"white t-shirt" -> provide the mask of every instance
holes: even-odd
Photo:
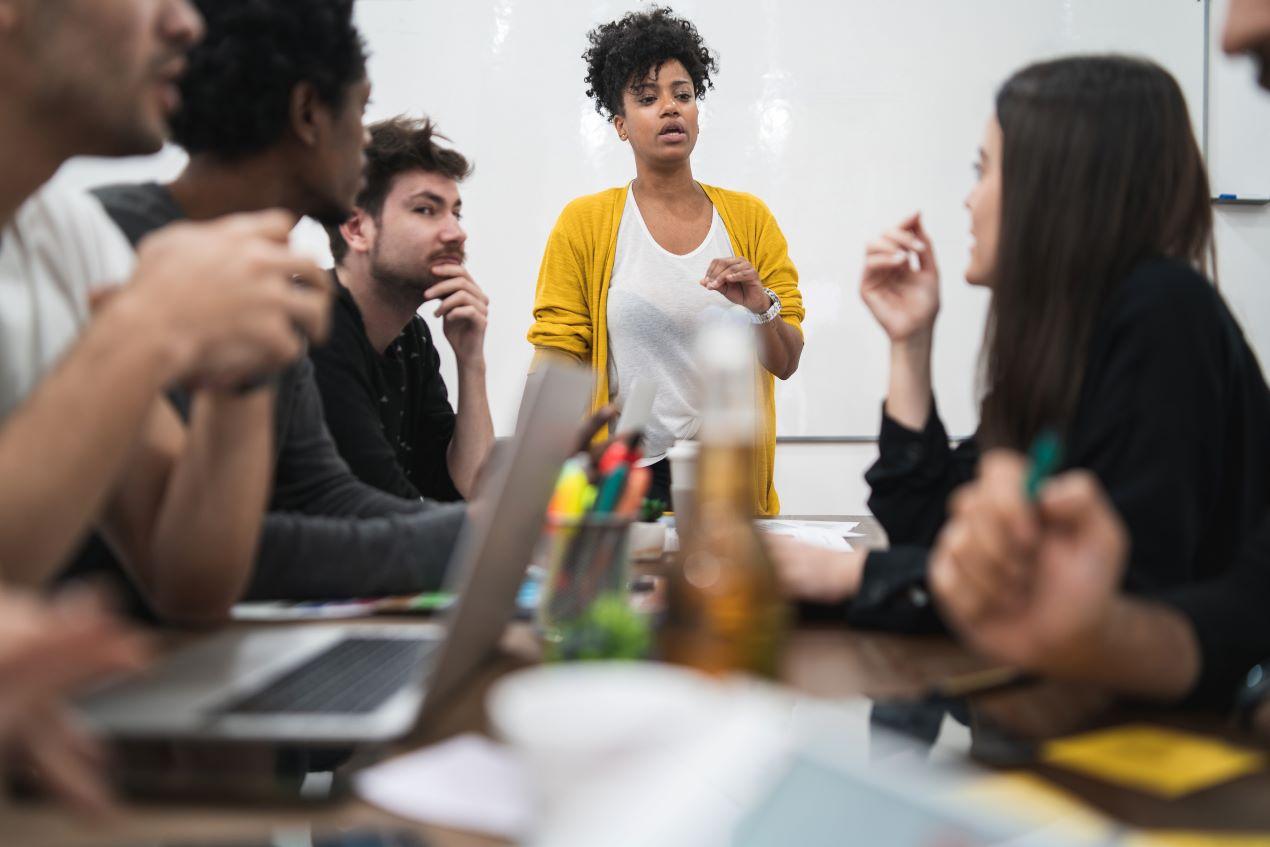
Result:
[[[89,291],[128,280],[135,264],[135,252],[98,202],[83,192],[46,185],[19,209],[13,221],[0,234],[0,421],[11,414],[84,329],[89,317]]]
[[[641,216],[633,191],[629,189],[619,229],[607,303],[610,394],[620,404],[622,386],[629,386],[636,380],[651,382],[655,387],[655,399],[644,442],[645,466],[661,460],[677,440],[694,438],[699,428],[698,390],[699,370],[694,351],[695,338],[703,313],[734,307],[721,293],[707,290],[699,284],[714,259],[733,256],[730,239],[716,208],[713,212],[711,228],[702,243],[687,255],[676,255],[665,250],[655,241]]]

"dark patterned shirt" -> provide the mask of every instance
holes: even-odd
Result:
[[[440,358],[425,320],[416,315],[382,354],[371,345],[360,311],[350,291],[336,281],[338,296],[333,311],[331,337],[327,344],[311,351],[328,427],[342,456],[359,479],[384,491],[402,497],[450,501],[461,500],[448,471],[447,452],[454,433],[456,419],[440,369]]]

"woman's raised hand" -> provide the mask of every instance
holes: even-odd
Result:
[[[929,336],[939,309],[939,273],[931,242],[922,225],[918,212],[884,233],[868,245],[861,283],[861,297],[892,342],[905,342],[924,335]],[[917,268],[913,267],[913,256],[917,261]]]

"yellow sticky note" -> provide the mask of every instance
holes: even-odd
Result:
[[[1265,754],[1233,746],[1220,741],[1181,731],[1146,725],[1125,725],[1050,742],[1042,757],[1045,762],[1110,782],[1172,798],[1198,791],[1259,770],[1265,766]]]

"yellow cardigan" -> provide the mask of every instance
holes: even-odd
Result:
[[[534,306],[534,323],[527,338],[537,351],[535,357],[563,353],[580,362],[589,362],[596,377],[592,408],[598,409],[608,402],[607,299],[621,217],[626,203],[627,187],[618,187],[574,200],[566,206],[549,237],[539,275]],[[787,242],[769,209],[755,196],[701,184],[728,232],[734,253],[748,260],[756,269],[765,286],[775,291],[782,301],[782,319],[800,331],[805,312],[798,284],[798,272],[788,256]],[[760,367],[759,395],[763,403],[755,476],[755,511],[763,516],[779,514],[779,499],[773,486],[776,423],[773,375]]]

